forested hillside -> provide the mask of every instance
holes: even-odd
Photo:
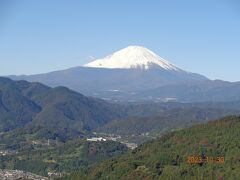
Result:
[[[55,132],[61,136],[66,136],[65,139],[74,136],[72,135],[78,136],[90,133],[91,129],[95,128],[112,120],[123,116],[123,114],[116,104],[114,105],[98,99],[84,96],[69,89],[64,87],[51,88],[39,83],[30,83],[26,81],[13,81],[7,78],[0,78],[0,131],[5,132],[24,127],[20,131],[24,130],[30,132],[44,134],[38,131],[44,131],[44,129],[54,129]],[[64,132],[68,131],[68,133]]]
[[[238,114],[239,111],[235,109],[213,108],[207,106],[205,107],[198,107],[194,107],[176,108],[173,107],[168,110],[162,110],[162,112],[156,112],[151,115],[145,116],[143,115],[139,116],[140,113],[136,113],[136,115],[127,117],[127,118],[110,121],[110,122],[96,129],[96,131],[103,132],[118,134],[123,135],[139,134],[146,133],[154,135],[155,134],[161,133],[175,129],[187,127],[197,123],[201,123],[206,122],[210,120],[214,120],[218,118],[233,114]]]
[[[103,142],[88,142],[83,139],[74,139],[65,143],[56,145],[51,142],[50,143],[38,141],[34,141],[30,147],[26,149],[22,149],[21,151],[9,151],[9,155],[4,156],[0,156],[0,169],[15,169],[22,170],[37,174],[39,175],[48,176],[48,173],[59,173],[64,174],[68,173],[91,166],[111,157],[127,152],[128,148],[124,145],[120,143],[111,141]]]
[[[238,179],[240,176],[240,144],[239,140],[240,134],[240,117],[231,116],[212,122],[200,125],[196,125],[190,128],[169,133],[156,140],[145,143],[138,148],[122,156],[105,161],[94,167],[87,170],[72,174],[71,176],[65,178],[66,180],[87,179],[126,179],[130,180],[141,179],[218,179]]]
[[[186,104],[182,103],[129,103],[120,104],[107,102],[99,99],[85,96],[64,87],[59,87],[51,88],[39,83],[30,83],[26,81],[13,81],[7,78],[0,78],[0,169],[20,169],[38,174],[45,175],[52,172],[57,173],[70,173],[81,169],[85,171],[86,168],[102,161],[123,153],[127,151],[126,145],[133,143],[140,144],[150,139],[155,139],[164,133],[202,123],[227,115],[235,114],[239,114],[239,102],[216,103],[212,102]],[[136,150],[115,160],[110,169],[108,164],[113,162],[106,162],[77,176],[81,177],[103,178],[107,177],[116,178],[123,177],[130,178],[134,177],[131,173],[140,173],[142,176],[151,178],[168,176],[167,169],[171,171],[176,170],[176,178],[184,170],[184,177],[197,176],[194,168],[189,169],[188,165],[185,161],[187,154],[196,153],[196,148],[200,153],[215,153],[222,154],[227,158],[228,143],[234,143],[231,139],[237,138],[236,134],[237,130],[230,134],[231,128],[226,123],[226,127],[221,124],[230,121],[239,126],[237,118],[220,121],[220,123],[210,123],[206,125],[199,125],[194,128],[182,131],[179,131],[163,137],[169,137],[169,139],[165,138],[142,145]],[[107,142],[87,143],[84,139],[95,136],[100,137],[102,136],[110,140],[114,140],[119,142]],[[153,169],[154,163],[160,163],[159,168]],[[203,142],[204,146],[199,146],[198,142]],[[144,152],[149,152],[149,160]],[[174,138],[179,139],[180,145]],[[219,169],[216,175],[221,174]],[[206,165],[207,170],[210,165]],[[160,160],[155,162],[156,158]],[[122,165],[127,168],[123,169]],[[199,133],[203,131],[207,133]],[[95,171],[100,173],[95,174]]]

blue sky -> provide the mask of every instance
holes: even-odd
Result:
[[[164,58],[183,69],[205,75],[212,79],[220,79],[232,81],[240,81],[240,1],[236,0],[201,0],[197,1],[189,0],[121,0],[117,1],[109,0],[64,0],[27,0],[0,0],[0,75],[19,74],[31,74],[47,72],[81,65],[89,61],[93,58],[101,58],[115,51],[130,45],[138,45],[145,46]]]

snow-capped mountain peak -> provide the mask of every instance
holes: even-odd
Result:
[[[130,46],[126,48],[125,48],[114,53],[113,54],[102,59],[98,59],[89,63],[84,65],[84,67],[105,68],[112,68],[112,69],[116,68],[123,69],[138,68],[145,69],[149,69],[152,67],[160,67],[166,70],[170,70],[181,71],[181,69],[180,69],[169,62],[165,60],[150,50],[144,47],[140,46]]]

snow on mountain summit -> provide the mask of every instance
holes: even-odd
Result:
[[[113,54],[102,59],[98,59],[89,63],[84,65],[84,67],[105,68],[110,68],[115,69],[113,68],[128,69],[133,68],[150,69],[151,67],[155,67],[157,66],[162,68],[166,70],[170,70],[181,71],[181,69],[180,69],[169,62],[165,60],[150,50],[144,47],[140,46],[130,46],[114,53]]]

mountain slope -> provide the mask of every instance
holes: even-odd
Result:
[[[15,80],[26,80],[32,82],[40,82],[52,87],[61,86],[65,86],[84,94],[97,97],[109,99],[124,100],[129,99],[130,96],[137,92],[153,89],[169,85],[184,84],[195,82],[208,81],[206,77],[198,74],[187,72],[173,65],[169,62],[163,59],[151,51],[143,47],[131,46],[116,52],[105,58],[94,61],[79,67],[70,68],[70,69],[41,74],[25,76],[11,76],[9,77]],[[143,98],[146,98],[152,94],[149,94]]]
[[[1,114],[0,119],[0,131],[7,131],[15,128],[24,127],[39,127],[39,131],[42,128],[53,128],[56,130],[66,129],[75,131],[79,133],[89,132],[90,130],[106,123],[109,121],[122,116],[122,114],[117,105],[110,104],[98,99],[87,97],[66,88],[62,87],[50,88],[38,83],[31,83],[24,81],[15,81],[5,78],[0,78],[0,110]]]
[[[71,126],[76,127],[81,127],[81,131],[85,130],[89,130],[95,127],[97,127],[106,123],[110,120],[114,119],[121,115],[114,107],[114,106],[103,101],[92,98],[86,97],[80,94],[70,90],[64,87],[58,87],[50,90],[46,96],[42,99],[40,103],[43,108],[41,112],[37,114],[36,118],[34,119],[33,123],[38,124],[47,123],[49,127],[55,127],[59,125],[59,123],[63,123],[62,127],[67,127]],[[52,117],[52,121],[48,120]]]
[[[7,131],[13,129],[17,127],[21,127],[28,123],[33,119],[35,115],[41,111],[41,107],[37,105],[37,104],[21,94],[21,88],[15,84],[15,82],[5,78],[0,78],[0,113],[1,111],[0,118],[0,131]]]
[[[82,172],[72,174],[71,176],[64,178],[69,180],[84,179],[130,179],[132,180],[139,179],[203,179],[207,178],[212,179],[238,179],[240,170],[240,146],[238,138],[240,134],[240,117],[227,117],[227,118],[201,125],[194,126],[188,129],[173,132],[165,135],[157,140],[151,141],[144,144],[138,148],[127,154],[104,162],[94,167]],[[189,160],[189,156],[197,157],[194,160]]]

